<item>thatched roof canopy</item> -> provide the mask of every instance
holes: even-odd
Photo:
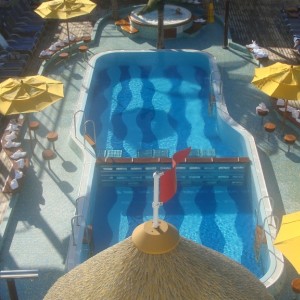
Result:
[[[160,299],[172,300],[176,299],[233,300],[239,299],[252,300],[273,299],[263,284],[247,269],[220,253],[181,237],[175,249],[163,254],[147,254],[139,250],[135,245],[131,236],[125,240],[101,252],[75,268],[58,280],[47,293],[45,300],[103,299],[107,300]]]

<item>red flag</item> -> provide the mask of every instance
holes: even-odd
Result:
[[[175,195],[177,189],[176,170],[176,165],[181,162],[184,162],[186,157],[188,156],[191,150],[191,148],[190,147],[183,150],[177,152],[173,155],[172,162],[172,167],[171,169],[166,171],[160,178],[159,182],[160,194],[160,201],[162,202],[166,202]]]
[[[176,170],[177,169],[173,168],[168,170],[160,177],[159,181],[160,191],[159,195],[161,203],[162,202],[166,202],[175,195],[177,188],[176,174]]]
[[[172,167],[176,167],[177,164],[185,161],[186,158],[189,154],[191,150],[191,147],[184,149],[177,152],[173,155],[172,162]]]

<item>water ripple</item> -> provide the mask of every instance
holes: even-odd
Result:
[[[217,251],[224,254],[225,239],[216,221],[216,215],[215,217],[217,207],[214,190],[213,186],[204,186],[200,188],[195,198],[195,202],[202,214],[202,221],[200,225],[199,235],[200,233],[200,239],[204,245]]]

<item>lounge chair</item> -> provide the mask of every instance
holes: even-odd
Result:
[[[0,80],[2,81],[9,78],[14,77],[22,77],[24,74],[24,70],[20,69],[5,69],[1,67],[0,70]]]
[[[5,49],[3,50],[14,51],[18,51],[22,53],[27,53],[31,55],[32,55],[36,47],[36,42],[32,41],[30,41],[26,42],[26,41],[21,39],[11,40],[6,40],[0,33],[0,50]]]
[[[27,54],[16,52],[12,52],[5,50],[1,50],[0,53],[0,61],[18,62],[27,63],[31,57]]]
[[[35,36],[36,34],[40,35],[43,31],[45,27],[44,24],[33,24],[22,22],[17,23],[9,16],[7,15],[2,17],[0,21],[1,25],[1,29],[6,31],[7,35],[15,33],[15,34],[19,34],[22,36]]]
[[[16,20],[21,21],[29,21],[35,23],[45,23],[45,20],[39,16],[39,15],[32,11],[31,7],[23,1],[19,1],[18,4],[13,5],[10,10],[10,14],[15,17]]]
[[[0,59],[0,69],[4,69],[21,70],[25,70],[26,66],[26,62],[22,61],[12,61],[8,60],[6,61],[2,60],[2,62]]]
[[[6,29],[2,27],[1,27],[0,31],[3,37],[7,40],[16,40],[19,42],[26,43],[26,44],[30,43],[37,44],[40,38],[40,33],[36,32],[34,32],[30,35],[23,35],[11,32]]]

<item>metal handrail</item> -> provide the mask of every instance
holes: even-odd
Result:
[[[85,200],[86,198],[86,196],[82,196],[78,197],[75,201],[75,215],[78,215],[79,211],[78,213],[78,204],[80,200]],[[77,220],[77,225],[79,225],[78,222],[78,217]]]
[[[74,134],[77,139],[76,121],[76,115],[80,112],[84,113],[83,114],[83,120],[85,124],[85,118],[86,120],[85,116],[85,112],[83,110],[79,110],[75,112],[73,116],[74,130]]]
[[[270,201],[271,206],[273,209],[274,205],[274,201],[272,197],[268,195],[264,196],[259,199],[259,206],[260,208],[261,201],[268,198]]]
[[[275,222],[276,228],[275,228],[277,232],[277,225],[279,221],[278,217],[274,215],[271,213],[271,214],[265,217],[264,220],[263,224],[265,225],[266,221],[271,217],[272,219],[273,217]],[[266,223],[270,226],[273,226],[270,222]],[[274,238],[271,234],[272,239],[274,240],[276,236]]]
[[[222,96],[222,104],[224,101],[224,97],[222,92],[223,84],[221,80],[218,80],[213,78],[213,74],[218,73],[217,71],[212,71],[210,74],[210,87],[211,91],[215,91],[213,88],[213,83],[218,83],[218,89],[217,93]],[[210,93],[211,95],[209,99],[209,112],[211,112],[213,104],[217,103],[216,102],[216,95],[211,93]]]
[[[0,279],[15,279],[32,278],[37,278],[39,275],[38,270],[3,270],[5,271],[0,271]]]
[[[274,215],[272,211],[271,212],[268,216],[267,216],[264,218],[263,223],[263,227],[265,227],[266,222],[271,216],[271,218],[273,217],[274,218],[275,226],[276,231],[277,229],[278,221],[278,217]],[[259,199],[259,208],[264,199],[269,199],[272,210],[273,210],[274,205],[274,201],[272,197],[268,195],[264,196]],[[269,226],[274,225],[271,222],[267,222],[268,227]],[[272,237],[271,235],[272,239],[274,239],[273,235]],[[269,229],[270,231],[270,226]],[[270,232],[271,234],[271,231]]]

